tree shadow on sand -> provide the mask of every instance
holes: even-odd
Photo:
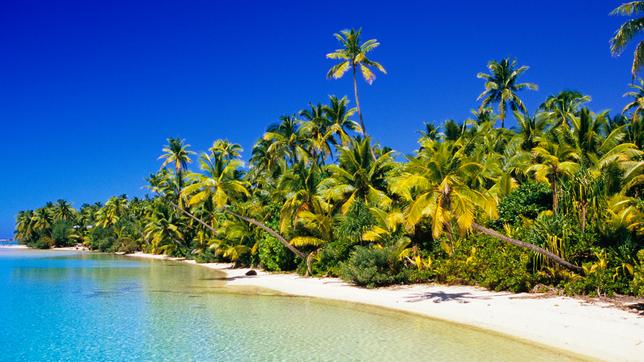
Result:
[[[464,303],[468,303],[472,300],[486,300],[491,298],[488,296],[480,296],[474,295],[469,292],[456,292],[448,293],[439,291],[437,292],[429,292],[412,295],[406,298],[408,302],[419,302],[429,300],[433,301],[434,303],[451,302]]]

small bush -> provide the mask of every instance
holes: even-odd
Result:
[[[631,291],[633,295],[640,296],[644,296],[644,249],[640,249],[637,254],[638,259],[638,263],[634,266],[633,275],[633,279],[630,284]]]
[[[293,253],[289,250],[280,242],[275,238],[264,233],[262,238],[259,242],[259,248],[258,253],[260,266],[267,271],[278,271],[291,270],[296,267]]]
[[[73,230],[70,224],[64,221],[59,221],[54,224],[52,230],[52,238],[56,247],[64,247],[74,245],[74,241],[71,237],[73,232]]]
[[[103,252],[108,252],[112,251],[113,245],[115,241],[115,236],[111,230],[105,228],[99,227],[95,227],[90,230],[89,236],[89,245],[92,250],[97,250]]]
[[[341,265],[340,272],[341,278],[347,281],[350,281],[360,286],[364,286],[370,288],[398,283],[404,282],[408,280],[404,272],[401,273],[401,265],[387,248],[372,248],[359,246],[354,251],[349,259]]]
[[[113,249],[117,252],[124,252],[122,253],[130,254],[135,252],[139,250],[139,246],[137,241],[131,238],[120,238],[116,243]]]
[[[42,236],[34,242],[29,245],[30,247],[40,249],[49,249],[55,245],[55,243],[53,239],[47,236]]]
[[[498,207],[499,216],[497,227],[506,224],[510,224],[514,225],[520,222],[523,218],[535,219],[543,210],[549,210],[552,206],[552,192],[547,185],[540,183],[525,183],[502,199]]]
[[[530,290],[535,281],[528,267],[530,257],[526,251],[493,238],[481,235],[472,235],[456,243],[451,257],[444,259],[438,259],[436,267],[437,278],[442,282],[453,283],[463,283],[477,285],[496,290],[507,290],[515,292],[522,292]]]

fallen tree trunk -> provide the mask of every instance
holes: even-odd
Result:
[[[536,253],[540,254],[562,266],[579,273],[584,273],[582,268],[567,261],[555,254],[545,249],[532,244],[508,237],[492,229],[487,228],[477,223],[473,223],[472,228],[477,231],[484,234],[514,245],[517,246],[528,249]]]

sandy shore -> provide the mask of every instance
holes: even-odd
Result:
[[[338,300],[384,307],[468,325],[490,330],[599,359],[619,361],[644,361],[644,316],[622,310],[608,304],[596,302],[590,303],[575,298],[546,296],[538,294],[493,292],[480,288],[465,286],[451,286],[427,284],[370,289],[355,287],[335,278],[306,278],[290,273],[278,274],[259,271],[257,276],[246,276],[247,269],[233,269],[230,264],[197,264],[226,273],[229,286],[251,286],[265,288],[292,295]],[[162,256],[137,253],[128,256],[159,259],[170,259]]]

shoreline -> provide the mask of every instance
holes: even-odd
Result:
[[[233,268],[231,263],[205,263],[199,264],[192,260],[141,253],[124,255],[128,257],[175,261],[179,261],[220,271],[226,274],[226,284],[232,286],[250,286],[273,290],[288,295],[334,300],[380,307],[470,326],[579,355],[603,360],[644,361],[644,316],[622,310],[608,303],[596,301],[590,302],[575,298],[532,293],[493,292],[479,287],[430,284],[401,285],[374,289],[366,289],[351,285],[337,278],[306,278],[293,273],[269,273],[257,270],[257,276],[246,276],[247,268]]]

